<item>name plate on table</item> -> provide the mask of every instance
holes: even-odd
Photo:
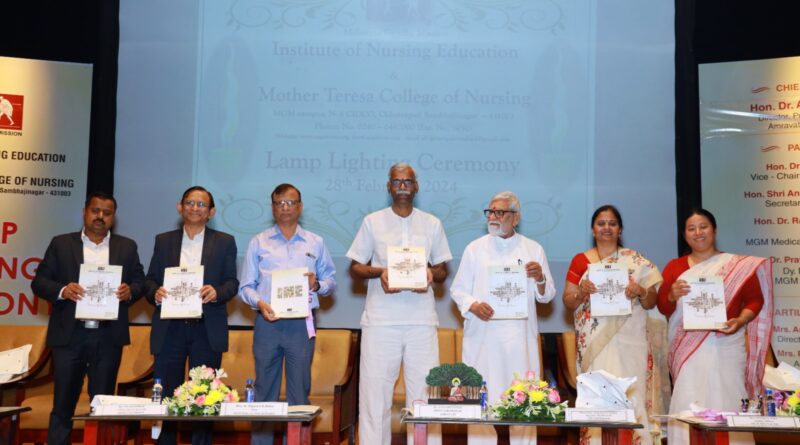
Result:
[[[159,403],[145,404],[110,404],[93,407],[91,415],[100,416],[112,416],[116,415],[123,416],[158,416],[167,414],[167,405],[157,404]]]
[[[414,406],[414,417],[448,419],[481,419],[481,409],[480,405],[474,404],[467,405],[447,404],[422,404]]]
[[[800,428],[800,424],[797,417],[748,416],[727,416],[727,425],[731,427],[765,428],[771,428],[794,429]]]
[[[632,423],[636,421],[633,409],[599,409],[577,408],[567,408],[565,414],[565,422],[630,422]]]
[[[249,403],[240,402],[236,403],[221,403],[220,416],[286,416],[288,413],[288,403],[284,402],[257,402]]]

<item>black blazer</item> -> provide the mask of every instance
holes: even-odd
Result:
[[[228,348],[228,318],[226,305],[238,292],[239,283],[237,278],[236,263],[237,250],[234,238],[230,235],[206,227],[203,244],[201,262],[204,267],[203,283],[213,286],[217,293],[217,302],[203,304],[203,321],[206,328],[210,345],[214,352],[225,352]],[[151,353],[156,354],[160,352],[164,344],[170,319],[161,319],[160,314],[161,306],[155,304],[155,293],[163,284],[165,267],[179,267],[183,228],[163,233],[156,236],[154,250],[146,279],[146,299],[156,307],[153,316],[150,343]]]
[[[58,299],[61,289],[69,283],[79,281],[80,266],[83,262],[83,245],[80,232],[58,235],[52,239],[31,283],[31,287],[35,295],[52,303],[52,312],[50,316],[46,341],[48,346],[64,346],[69,344],[71,336],[76,324],[75,314],[76,304],[72,300]],[[111,334],[116,344],[122,346],[130,343],[128,315],[128,308],[144,294],[144,275],[137,251],[137,245],[133,240],[112,233],[109,242],[109,265],[123,265],[122,282],[129,285],[131,293],[131,301],[120,301],[118,319],[111,322]]]

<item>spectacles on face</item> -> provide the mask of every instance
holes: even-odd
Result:
[[[291,208],[295,206],[301,202],[300,200],[281,200],[277,201],[273,201],[272,204],[277,207],[280,207],[287,206]]]
[[[494,216],[498,218],[499,219],[503,218],[507,213],[512,214],[517,213],[516,211],[512,210],[489,209],[485,209],[483,212],[486,217]]]
[[[408,188],[412,187],[417,181],[413,179],[392,179],[391,178],[390,183],[392,187],[399,187],[401,184]]]
[[[182,204],[188,207],[196,207],[201,209],[209,207],[209,204],[206,203],[202,201],[187,200]]]

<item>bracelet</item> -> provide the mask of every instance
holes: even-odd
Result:
[[[535,284],[539,285],[543,285],[546,284],[546,277],[543,276],[543,279],[540,281],[535,281]]]

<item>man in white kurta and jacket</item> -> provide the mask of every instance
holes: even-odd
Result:
[[[556,293],[545,253],[541,245],[515,231],[521,217],[521,206],[518,197],[513,192],[502,192],[495,195],[484,212],[488,220],[488,234],[470,243],[465,249],[457,273],[450,289],[452,297],[464,317],[463,362],[478,370],[487,382],[489,404],[496,403],[504,390],[509,387],[516,371],[522,377],[529,369],[538,375],[540,368],[536,302],[547,303],[553,299]],[[527,319],[492,319],[496,310],[489,304],[490,280],[490,268],[497,266],[510,266],[523,265],[527,276]],[[468,444],[497,444],[495,429],[490,426],[469,425]],[[510,432],[510,443],[516,445],[536,443],[536,429],[531,427],[511,427]]]

